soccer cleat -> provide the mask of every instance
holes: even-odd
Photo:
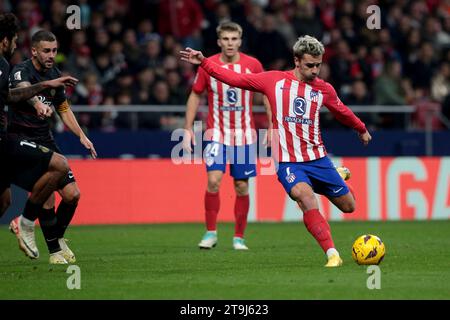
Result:
[[[14,218],[11,222],[9,226],[10,231],[15,234],[18,240],[19,247],[25,254],[27,256],[32,259],[36,259],[39,258],[39,252],[35,242],[34,226],[29,226],[23,225],[22,221],[21,216]]]
[[[337,255],[335,254],[328,258],[328,261],[325,267],[337,267],[342,266],[343,262],[339,255]]]
[[[201,241],[198,245],[200,249],[210,249],[216,246],[218,240],[217,237],[217,233],[213,231],[207,231],[203,237]]]
[[[67,260],[64,257],[62,250],[54,253],[51,253],[49,257],[49,264],[68,264]]]
[[[67,245],[66,240],[67,242],[67,240],[63,238],[59,238],[58,240],[62,253],[63,256],[68,263],[75,263],[76,261],[75,255],[74,254]]]
[[[351,176],[351,173],[349,169],[345,167],[341,166],[339,167],[336,168],[336,169],[339,174],[344,181],[349,180]]]
[[[236,250],[248,250],[248,247],[245,245],[244,240],[243,238],[237,237],[233,237],[233,248]]]

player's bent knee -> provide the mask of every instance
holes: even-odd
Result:
[[[66,174],[70,171],[69,165],[67,159],[63,156],[57,153],[53,153],[49,166],[49,171],[57,171]]]
[[[222,179],[209,179],[208,182],[208,191],[214,193],[218,192],[220,188],[221,180]]]
[[[72,183],[75,185],[69,189],[63,189],[63,191],[64,192],[60,193],[64,202],[71,205],[77,205],[81,197],[81,193],[79,189],[75,183]]]
[[[355,205],[354,201],[350,201],[352,202],[348,202],[343,205],[341,209],[344,213],[353,213],[355,210]]]

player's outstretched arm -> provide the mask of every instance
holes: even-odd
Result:
[[[264,93],[265,87],[264,83],[268,81],[270,77],[267,72],[264,72],[253,74],[238,73],[226,68],[224,68],[209,59],[205,58],[201,52],[188,47],[184,50],[180,51],[180,56],[181,60],[197,65],[199,65],[211,76],[222,82],[223,82],[231,86],[251,91],[255,91]]]
[[[20,82],[26,84],[9,90],[8,98],[7,102],[12,103],[16,103],[20,101],[32,99],[35,95],[39,93],[48,88],[55,88],[67,85],[68,86],[73,86],[78,83],[78,79],[68,76],[64,76],[66,77],[61,77],[53,80],[43,81],[32,85],[28,82]]]

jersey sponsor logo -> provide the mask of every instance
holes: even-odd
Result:
[[[244,107],[242,106],[222,106],[219,108],[223,111],[243,111],[244,109]]]
[[[306,110],[306,102],[304,98],[302,97],[296,97],[293,102],[293,110],[295,114],[299,116],[303,116],[305,114]]]
[[[311,90],[310,95],[310,97],[311,101],[316,102],[318,102],[319,94],[319,92],[314,90]]]
[[[16,73],[15,71],[13,78],[14,76],[14,80],[20,80],[18,81],[22,80],[21,75],[21,71],[17,71]]]
[[[37,95],[39,96],[37,96],[41,103],[42,102],[44,104],[49,105],[47,106],[52,106],[52,101],[47,101],[45,96]]]
[[[238,94],[236,89],[234,88],[229,88],[226,92],[226,98],[228,103],[232,104],[236,104],[238,100]]]
[[[313,125],[313,121],[311,119],[303,118],[293,117],[285,116],[284,119],[285,122],[293,122],[297,124],[302,124]]]

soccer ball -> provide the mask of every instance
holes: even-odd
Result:
[[[385,255],[385,246],[381,239],[377,236],[368,234],[370,235],[363,235],[357,238],[353,244],[352,249],[352,256],[356,263],[363,265],[371,265],[375,264],[378,265],[383,259]]]

